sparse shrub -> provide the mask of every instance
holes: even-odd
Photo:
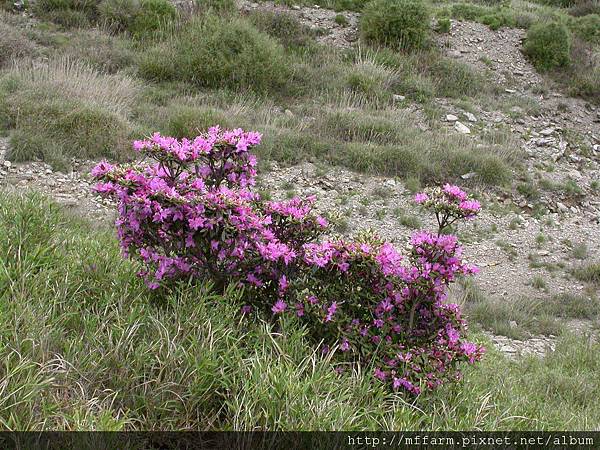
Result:
[[[569,26],[574,35],[587,42],[594,43],[600,43],[600,14],[592,14],[574,19],[569,22]]]
[[[122,159],[126,151],[126,146],[129,130],[128,125],[116,114],[93,105],[86,105],[76,101],[61,99],[60,91],[38,96],[20,96],[14,99],[15,114],[20,113],[26,115],[19,119],[17,128],[11,136],[11,145],[8,157],[16,161],[25,161],[39,158],[60,170],[67,168],[71,157],[94,158],[105,156]]]
[[[34,3],[33,7],[38,16],[56,23],[66,28],[82,28],[87,27],[96,22],[98,15],[98,0],[39,0]]]
[[[227,127],[229,122],[226,116],[222,113],[213,109],[207,108],[197,108],[183,105],[179,105],[169,109],[168,116],[168,121],[166,125],[166,133],[177,138],[191,138],[197,136],[201,131],[206,129],[210,126],[217,124],[223,127]]]
[[[105,156],[122,159],[126,156],[130,127],[127,120],[131,105],[137,93],[138,87],[134,81],[122,75],[102,75],[84,64],[71,62],[67,59],[59,59],[43,65],[16,66],[7,76],[15,82],[7,96],[5,113],[9,120],[9,128],[13,128],[11,139],[10,158],[20,161],[40,158],[54,165],[63,170],[71,157],[90,158]]]
[[[586,265],[582,265],[574,270],[573,273],[576,279],[583,281],[590,282],[596,284],[600,284],[600,262],[593,262]]]
[[[32,41],[28,39],[22,31],[2,21],[2,14],[0,14],[0,67],[7,64],[14,58],[20,58],[32,56],[39,52],[38,47]]]
[[[207,12],[211,9],[213,13],[216,12],[222,13],[227,12],[231,12],[236,10],[235,0],[194,0],[199,10],[203,13]]]
[[[583,242],[576,245],[574,245],[571,249],[571,256],[574,258],[582,260],[587,258],[588,254],[588,248],[587,243]]]
[[[344,27],[349,25],[348,19],[347,19],[345,15],[341,14],[337,14],[334,19],[335,23],[339,25]]]
[[[122,32],[131,28],[134,22],[141,11],[140,0],[103,0],[98,6],[100,21],[104,23],[114,31]]]
[[[428,37],[430,17],[426,5],[420,0],[374,0],[365,7],[360,20],[360,29],[363,39],[368,42],[397,49],[414,50],[422,48],[426,45]]]
[[[309,44],[312,40],[313,34],[309,28],[298,21],[296,18],[289,14],[279,12],[263,11],[255,11],[249,17],[251,22],[261,31],[268,34],[278,40],[284,47],[293,49],[303,47]]]
[[[430,69],[431,75],[436,81],[437,96],[450,97],[472,96],[484,89],[485,84],[483,78],[470,66],[466,64],[446,58],[438,58],[431,64]]]
[[[538,275],[534,276],[530,282],[531,286],[539,290],[546,290],[547,288],[547,284],[545,280],[542,276]]]
[[[364,234],[355,243],[339,239],[316,241],[328,226],[327,220],[311,212],[314,197],[280,202],[265,201],[247,189],[254,185],[256,158],[248,151],[261,142],[261,134],[221,130],[216,126],[193,140],[179,141],[156,134],[149,140],[135,142],[133,147],[156,162],[145,166],[134,165],[117,167],[103,161],[92,170],[98,192],[119,201],[118,233],[124,253],[140,260],[144,267],[140,274],[153,290],[170,280],[209,277],[220,290],[231,284],[243,284],[247,303],[240,312],[249,317],[256,313],[294,318],[307,325],[308,334],[314,345],[322,342],[321,353],[335,352],[339,372],[349,363],[356,361],[364,367],[373,367],[373,376],[394,389],[417,395],[458,377],[458,363],[478,361],[483,352],[482,347],[464,340],[465,325],[457,305],[445,303],[445,289],[458,275],[471,275],[476,269],[462,262],[457,237],[443,234],[444,229],[457,220],[472,218],[479,212],[480,205],[457,187],[449,185],[418,194],[414,199],[422,206],[435,212],[439,226],[438,233],[418,232],[411,239],[411,250],[403,266],[400,254],[389,244],[372,235]]]
[[[140,4],[140,8],[129,28],[129,30],[134,37],[139,39],[152,36],[152,34],[171,23],[177,17],[177,12],[174,5],[169,0],[141,0]]]
[[[574,5],[569,8],[569,14],[575,17],[579,17],[584,16],[591,14],[595,14],[600,15],[600,0],[583,0]]]
[[[451,11],[452,17],[465,20],[476,21],[481,17],[485,15],[489,12],[489,9],[482,6],[477,5],[469,3],[460,3],[452,5]]]
[[[116,36],[112,36],[97,29],[90,29],[72,33],[67,43],[61,50],[69,59],[81,61],[89,64],[102,72],[113,74],[134,64],[135,60],[135,54],[129,40]]]
[[[226,87],[263,92],[282,88],[286,84],[289,73],[286,63],[283,47],[268,36],[260,32],[247,21],[240,18],[225,18],[214,15],[197,18],[189,22],[168,42],[152,48],[143,55],[140,62],[140,74],[146,78],[160,81],[179,80],[206,87]]]
[[[567,66],[570,62],[571,40],[571,36],[569,31],[565,25],[561,23],[552,22],[550,23],[543,23],[532,26],[529,30],[524,44],[523,51],[532,62],[537,69],[543,71],[553,69],[558,67]]]
[[[451,29],[451,22],[449,18],[441,18],[437,20],[437,25],[436,30],[440,33],[449,33]]]

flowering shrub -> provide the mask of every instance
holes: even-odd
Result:
[[[445,304],[447,287],[457,276],[474,274],[476,269],[462,262],[460,247],[455,236],[441,234],[442,230],[457,220],[473,218],[481,207],[457,187],[448,185],[418,194],[415,201],[437,214],[439,233],[418,232],[411,238],[409,254],[402,256],[393,246],[366,232],[353,241],[322,238],[328,224],[326,219],[313,213],[314,197],[280,202],[265,201],[249,190],[256,180],[256,158],[249,151],[260,142],[261,134],[239,130],[227,131],[214,127],[192,140],[178,140],[156,134],[147,140],[134,142],[134,148],[154,162],[144,165],[115,166],[103,161],[91,171],[97,180],[96,191],[118,201],[119,214],[116,224],[124,254],[139,259],[145,268],[139,273],[154,290],[167,280],[192,277],[210,277],[220,289],[230,282],[246,286],[248,304],[242,308],[243,315],[255,310],[274,315],[293,315],[306,323],[313,342],[323,342],[322,352],[337,351],[339,362],[355,362],[372,367],[374,376],[393,387],[415,394],[436,388],[445,381],[460,376],[456,365],[461,362],[473,363],[481,357],[483,348],[464,340],[466,327],[457,305]]]

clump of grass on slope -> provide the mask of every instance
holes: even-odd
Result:
[[[365,7],[360,20],[360,29],[362,38],[368,42],[397,49],[413,50],[422,48],[426,45],[430,28],[430,19],[427,7],[421,0],[374,0]]]
[[[181,285],[168,292],[150,292],[135,275],[139,267],[122,258],[112,230],[94,229],[37,195],[17,196],[1,193],[0,200],[0,336],[1,379],[0,402],[0,426],[8,430],[183,430],[308,430],[447,429],[466,430],[589,429],[600,420],[600,407],[595,400],[600,395],[598,345],[568,337],[546,358],[511,362],[492,350],[480,365],[468,368],[463,381],[410,404],[395,395],[386,393],[367,373],[350,370],[338,376],[327,358],[311,350],[298,323],[292,321],[280,324],[277,330],[262,320],[241,320],[239,313],[244,293],[231,287],[222,295],[211,293],[209,284]]]
[[[140,63],[140,74],[147,79],[158,81],[177,80],[188,82],[203,87],[226,87],[234,89],[245,89],[261,92],[277,90],[284,87],[290,74],[283,47],[272,38],[258,30],[245,19],[237,17],[226,17],[210,14],[193,19],[179,32],[174,34],[170,40],[151,49],[142,55]]]
[[[600,262],[593,262],[577,268],[573,271],[574,275],[578,280],[583,281],[594,283],[600,285]]]
[[[571,47],[571,35],[568,29],[564,24],[551,22],[552,23],[542,23],[534,25],[528,32],[523,49],[524,53],[528,56],[535,67],[539,70],[548,70],[569,65],[571,61],[570,57]]]
[[[14,59],[33,56],[40,51],[39,50],[38,46],[27,37],[24,32],[17,27],[12,25],[7,21],[5,19],[6,13],[0,11],[0,67],[6,66]]]
[[[138,84],[129,77],[121,75],[104,75],[84,64],[65,58],[60,58],[43,65],[35,64],[17,65],[4,76],[0,85],[0,95],[5,98],[1,105],[0,116],[7,116],[8,126],[12,128],[10,158],[19,161],[40,158],[63,169],[70,157],[91,158],[104,156],[121,159],[126,152],[130,130],[128,119],[131,106],[138,92]]]

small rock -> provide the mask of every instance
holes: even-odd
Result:
[[[508,93],[513,94],[511,93],[516,93],[516,90],[512,89],[507,89],[509,88],[505,89],[505,92]]]
[[[406,98],[405,96],[396,94],[393,94],[393,101],[398,102],[404,101]]]
[[[451,114],[447,114],[445,117],[445,120],[448,122],[456,122],[458,121],[458,117],[455,115]]]
[[[509,323],[509,327],[512,328],[516,328],[518,325],[516,321],[512,320],[510,320]]]
[[[456,121],[458,122],[455,122],[454,127],[459,133],[466,134],[470,134],[471,132],[469,128],[460,122]]]
[[[547,128],[540,131],[539,134],[543,136],[549,136],[555,132],[554,128]]]
[[[473,114],[469,112],[465,112],[464,114],[468,121],[473,122],[477,122],[477,119]]]
[[[461,178],[465,180],[467,180],[475,176],[476,176],[476,172],[471,172],[461,175]]]
[[[384,182],[384,184],[385,186],[390,187],[392,188],[396,186],[396,184],[395,180],[391,179],[389,179]]]
[[[556,205],[559,211],[564,212],[568,212],[568,210],[567,206],[560,202],[556,202]]]
[[[12,165],[11,161],[5,160],[3,164],[6,169],[10,169]]]

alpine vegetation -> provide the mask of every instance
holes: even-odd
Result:
[[[193,139],[177,139],[154,134],[149,140],[134,141],[134,148],[152,161],[148,164],[114,166],[106,162],[99,163],[91,172],[97,181],[95,191],[118,201],[117,231],[124,254],[141,261],[144,266],[140,273],[150,289],[159,289],[182,279],[212,279],[219,290],[233,284],[245,288],[247,303],[239,312],[249,320],[257,316],[271,316],[272,321],[291,315],[306,325],[313,343],[323,353],[335,352],[336,370],[342,371],[353,362],[370,369],[375,377],[395,389],[417,395],[460,377],[459,363],[473,363],[481,358],[483,348],[466,340],[466,325],[456,304],[446,304],[447,288],[458,276],[476,273],[477,269],[463,262],[457,237],[443,233],[454,221],[475,218],[481,206],[458,187],[449,185],[417,194],[416,201],[436,214],[439,226],[437,233],[421,231],[413,234],[408,255],[401,255],[392,245],[369,233],[364,233],[353,240],[326,235],[328,220],[311,212],[315,197],[285,201],[266,201],[250,189],[255,183],[257,159],[250,151],[261,142],[261,133],[219,129],[217,125]]]

